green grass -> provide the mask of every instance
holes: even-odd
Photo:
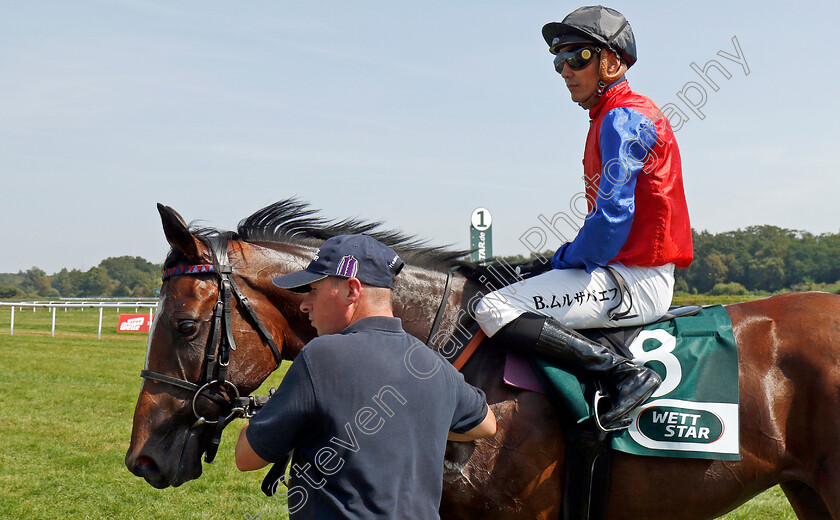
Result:
[[[225,432],[216,463],[204,466],[203,477],[174,489],[157,490],[128,472],[123,461],[129,443],[133,411],[140,387],[139,372],[144,362],[146,334],[103,334],[103,341],[96,340],[98,311],[69,311],[65,320],[61,320],[63,312],[57,313],[56,338],[49,337],[50,317],[48,312],[16,313],[15,336],[9,336],[9,309],[0,309],[0,481],[0,518],[51,519],[63,518],[82,519],[128,518],[135,519],[230,519],[263,512],[263,518],[286,519],[285,506],[264,496],[258,488],[266,470],[242,474],[234,468],[233,447],[243,422],[235,422]],[[105,309],[108,330],[116,331],[116,311]],[[275,374],[266,384],[277,386],[280,376]]]
[[[96,339],[98,310],[57,312],[55,338],[50,337],[50,314],[44,310],[15,312],[15,336],[9,336],[9,308],[0,308],[0,518],[42,519],[240,519],[262,513],[262,520],[287,518],[284,505],[261,494],[258,487],[266,470],[240,474],[234,467],[233,448],[243,422],[236,422],[226,430],[215,464],[205,465],[202,477],[174,489],[157,490],[128,472],[123,461],[129,443],[133,411],[140,387],[139,373],[144,362],[146,335],[134,333],[115,334],[117,319],[116,310],[105,309],[102,341]],[[774,488],[722,518],[730,520],[795,519],[780,489]],[[268,386],[277,386],[282,375],[276,372],[257,393],[266,394]]]
[[[756,497],[739,508],[719,518],[726,520],[796,520],[796,517],[781,488],[776,486]]]

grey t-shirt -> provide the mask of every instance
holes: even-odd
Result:
[[[302,350],[269,402],[251,421],[246,434],[249,443],[259,456],[270,462],[280,461],[290,450],[295,449],[288,494],[291,518],[345,519],[437,519],[442,487],[444,452],[448,431],[462,433],[479,425],[486,415],[485,393],[465,382],[462,375],[442,357],[402,330],[399,318],[369,317],[353,323],[341,333],[315,338]]]

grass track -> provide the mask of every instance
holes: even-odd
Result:
[[[203,477],[174,489],[156,490],[126,470],[123,461],[129,442],[132,416],[140,385],[139,372],[144,362],[146,334],[116,334],[117,316],[115,310],[105,309],[102,341],[96,339],[98,311],[57,311],[55,339],[50,337],[50,315],[46,310],[15,312],[15,336],[9,336],[9,308],[0,308],[0,518],[37,520],[70,519],[241,519],[261,515],[260,520],[288,518],[283,503],[264,497],[258,488],[265,470],[242,474],[233,467],[233,445],[243,422],[236,422],[226,430],[215,464],[205,465]],[[729,520],[775,520],[796,519],[779,488],[774,488],[722,518]],[[282,374],[272,375],[261,391],[278,384]]]

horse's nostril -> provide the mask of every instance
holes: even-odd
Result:
[[[161,473],[159,467],[151,457],[147,456],[140,456],[135,463],[133,468],[130,468],[131,472],[135,474],[136,476],[153,480],[161,479]]]

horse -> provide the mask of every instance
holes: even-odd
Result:
[[[443,308],[439,335],[453,337],[469,324],[471,307],[495,282],[483,268],[457,263],[461,253],[429,245],[404,234],[381,230],[381,224],[357,220],[329,221],[298,199],[288,199],[262,209],[239,223],[236,233],[189,227],[173,209],[158,204],[165,236],[172,247],[163,268],[185,272],[163,282],[159,307],[150,333],[143,380],[134,415],[130,445],[124,462],[129,470],[157,488],[180,485],[202,475],[201,454],[212,451],[217,432],[232,419],[225,404],[254,391],[276,367],[280,359],[292,360],[316,333],[298,307],[301,296],[275,287],[270,278],[304,268],[321,241],[337,234],[367,232],[396,249],[407,263],[394,290],[394,308],[407,332],[426,342],[439,308]],[[823,293],[790,293],[727,307],[739,351],[740,399],[740,461],[644,457],[615,452],[605,514],[606,519],[695,520],[717,518],[778,483],[801,520],[840,519],[840,334],[840,297]],[[479,348],[462,370],[467,381],[484,390],[498,423],[496,436],[468,443],[449,442],[444,463],[444,486],[440,509],[441,518],[552,519],[560,518],[565,441],[560,415],[545,395],[510,387],[502,382],[504,347]],[[198,384],[217,375],[207,355],[221,349],[217,312],[228,289],[226,279],[235,282],[237,297],[229,306],[228,328],[221,333],[232,341],[224,367],[227,379],[206,389]],[[223,273],[191,269],[183,266],[214,266]]]

